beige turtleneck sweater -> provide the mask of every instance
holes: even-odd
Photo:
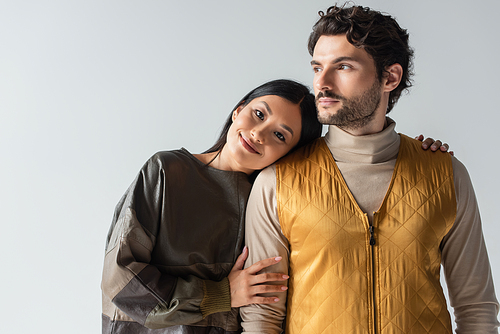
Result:
[[[488,257],[483,237],[479,212],[473,188],[466,168],[456,158],[452,158],[457,204],[457,214],[455,223],[444,239],[441,247],[442,253],[442,263],[449,293],[450,303],[454,310],[457,328],[455,333],[497,333],[498,322],[497,317],[499,305],[495,295]],[[388,117],[389,125],[380,133],[364,136],[353,136],[334,126],[330,126],[325,140],[349,188],[360,207],[368,216],[371,222],[374,213],[379,209],[390,183],[399,149],[400,137],[395,131],[395,123]],[[246,244],[249,248],[249,256],[246,262],[247,267],[260,260],[278,255],[283,257],[282,261],[266,270],[270,272],[279,272],[288,273],[288,259],[289,255],[288,242],[282,233],[277,212],[276,193],[276,170],[274,165],[262,171],[254,183],[248,203],[246,218]],[[286,292],[279,294],[280,302],[268,305],[252,305],[240,308],[243,330],[249,333],[280,333],[283,320],[286,314]]]

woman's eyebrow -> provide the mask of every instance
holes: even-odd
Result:
[[[263,101],[259,101],[263,104],[264,104],[265,107],[267,111],[271,116],[273,113],[270,107],[267,103],[268,102]]]
[[[280,126],[284,128],[286,130],[292,134],[293,137],[294,133],[292,129],[288,126],[285,124],[280,124]]]

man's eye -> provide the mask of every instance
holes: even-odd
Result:
[[[339,69],[344,70],[350,69],[350,66],[346,65],[341,65],[340,64]]]
[[[260,110],[256,110],[255,113],[258,118],[262,120],[264,120],[264,115]]]
[[[285,141],[285,137],[279,132],[274,132],[274,133],[279,140],[284,141]]]
[[[317,67],[313,67],[313,72],[316,73],[320,72],[323,70],[321,68]]]

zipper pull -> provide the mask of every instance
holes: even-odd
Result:
[[[374,237],[374,229],[373,225],[371,225],[369,226],[370,236],[370,244],[371,246],[375,245],[376,241]]]

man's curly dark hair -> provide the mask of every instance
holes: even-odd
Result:
[[[323,35],[341,35],[345,34],[348,41],[357,48],[363,48],[374,60],[379,81],[387,67],[396,63],[400,64],[403,69],[401,82],[390,94],[386,113],[390,112],[404,90],[412,86],[411,77],[413,73],[413,51],[408,44],[409,36],[406,30],[401,28],[394,18],[366,7],[359,6],[345,7],[345,3],[342,7],[335,5],[328,8],[325,15],[324,11],[319,12],[320,18],[313,27],[313,32],[309,35],[308,49],[312,57],[317,40]]]

